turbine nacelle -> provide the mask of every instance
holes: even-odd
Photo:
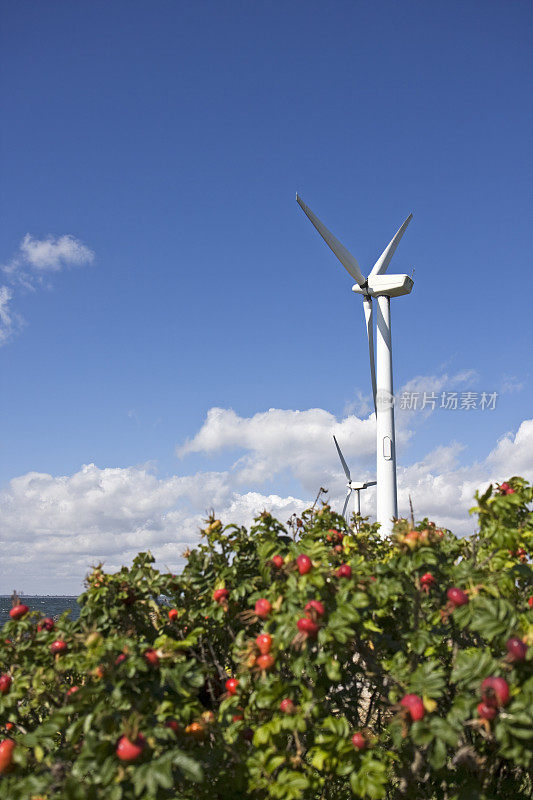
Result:
[[[347,487],[353,490],[362,490],[367,488],[370,486],[376,485],[376,481],[360,482],[351,481],[347,483]]]
[[[408,275],[402,274],[395,275],[381,274],[377,274],[368,276],[367,285],[364,289],[356,283],[352,288],[352,292],[372,297],[384,296],[395,297],[409,294],[413,288],[414,282]]]

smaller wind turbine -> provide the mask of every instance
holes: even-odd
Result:
[[[336,448],[346,476],[348,480],[347,486],[348,490],[343,509],[342,516],[346,518],[346,513],[350,497],[353,491],[356,493],[355,509],[357,514],[361,514],[360,495],[360,491],[365,489],[370,486],[376,485],[376,481],[356,482],[351,479],[350,471],[344,458],[335,436],[333,436]]]

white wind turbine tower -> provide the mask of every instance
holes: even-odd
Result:
[[[360,491],[365,489],[371,486],[376,485],[376,481],[356,482],[351,479],[350,471],[344,458],[339,445],[335,436],[333,436],[336,448],[346,476],[348,480],[347,485],[348,489],[342,513],[342,516],[346,518],[346,513],[350,497],[353,491],[356,493],[355,504],[355,510],[357,514],[361,514]]]
[[[374,265],[366,280],[362,274],[358,262],[302,201],[296,194],[297,202],[314,226],[345,268],[357,283],[351,289],[357,293],[362,294],[368,341],[374,405],[376,413],[377,501],[376,517],[383,535],[389,535],[392,529],[392,520],[397,517],[396,459],[390,312],[390,298],[411,293],[414,281],[405,274],[385,275],[389,263],[412,217],[407,218]],[[372,298],[377,298],[377,315],[376,328],[377,332],[376,353],[374,357],[373,309]]]

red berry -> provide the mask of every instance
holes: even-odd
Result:
[[[261,654],[266,654],[270,651],[272,643],[272,637],[268,634],[263,633],[259,635],[256,639],[256,644]]]
[[[29,607],[24,604],[18,604],[11,609],[9,613],[10,617],[15,620],[19,620],[29,612]]]
[[[413,721],[420,721],[425,715],[425,710],[422,699],[417,694],[407,694],[400,700],[400,704],[407,709]]]
[[[257,658],[256,665],[262,670],[267,670],[271,668],[275,663],[275,659],[273,655],[269,653],[261,655]]]
[[[342,545],[338,544],[334,546],[334,551],[340,554],[341,553],[342,553],[344,549]]]
[[[44,617],[37,625],[37,630],[40,631],[45,630],[50,632],[54,629],[55,625],[54,620],[50,617]]]
[[[295,711],[295,707],[293,701],[289,698],[284,698],[280,704],[280,709],[282,713],[289,715],[293,714]]]
[[[426,593],[428,593],[435,582],[435,579],[431,573],[425,573],[420,579],[421,589]]]
[[[235,678],[231,678],[225,681],[225,687],[227,691],[230,695],[235,695],[237,691],[237,688],[239,684],[239,681]]]
[[[531,607],[529,608],[533,608],[533,595],[528,598],[528,605]]]
[[[481,685],[482,697],[485,702],[490,705],[503,706],[508,703],[510,696],[509,686],[506,680],[500,677],[490,677],[483,680]]]
[[[517,637],[512,637],[507,641],[506,645],[509,655],[513,661],[517,662],[521,662],[526,659],[527,651],[527,647],[525,643]]]
[[[276,555],[272,558],[272,562],[274,566],[278,569],[282,567],[284,562],[282,556],[280,555]]]
[[[3,696],[8,693],[12,683],[12,678],[8,674],[4,674],[0,676],[0,692]]]
[[[404,536],[403,542],[410,550],[414,550],[417,546],[419,541],[419,532],[415,530],[411,530]]]
[[[352,571],[351,566],[347,564],[343,564],[337,569],[336,573],[337,577],[342,578],[350,578],[352,575]]]
[[[300,575],[306,574],[310,572],[312,568],[312,564],[311,560],[308,556],[304,554],[300,554],[297,558],[297,564]]]
[[[178,617],[178,610],[176,609],[170,609],[168,612],[168,617],[170,622],[174,622]]]
[[[15,747],[15,742],[10,739],[5,739],[0,742],[0,775],[8,773],[13,769],[13,762],[12,758]]]
[[[50,647],[50,651],[53,655],[65,653],[67,651],[68,647],[67,643],[62,640],[55,640]]]
[[[181,727],[178,722],[174,719],[169,719],[165,721],[165,727],[166,727],[172,730],[176,736],[178,735],[181,729]]]
[[[362,733],[358,732],[352,736],[352,742],[355,748],[359,750],[364,750],[367,746],[367,741],[365,737]]]
[[[72,686],[67,692],[67,697],[72,697],[75,693],[79,691],[79,687],[77,686]]]
[[[144,652],[143,656],[145,660],[150,666],[157,667],[159,664],[159,657],[156,651],[152,649],[148,649]]]
[[[186,734],[191,735],[195,740],[199,741],[203,741],[206,736],[206,732],[205,728],[203,724],[199,722],[193,722],[186,726],[185,730]]]
[[[452,587],[447,590],[447,597],[452,606],[457,607],[462,606],[469,603],[469,599],[468,595],[464,591],[456,587]]]
[[[271,603],[266,599],[263,598],[256,601],[254,609],[255,613],[259,618],[264,619],[269,615],[272,609]]]
[[[319,625],[307,617],[301,618],[297,621],[297,626],[300,632],[304,633],[310,638],[315,638],[317,635],[319,629]]]
[[[525,661],[527,653],[527,645],[525,645],[523,641],[516,636],[512,636],[508,641],[506,645],[507,651],[511,657],[513,661]]]
[[[244,720],[244,715],[242,714],[234,714],[232,717],[232,722],[235,722]]]
[[[136,740],[132,742],[128,737],[122,736],[119,740],[116,749],[116,755],[122,762],[131,763],[137,761],[142,755],[145,745],[145,740],[142,734],[139,734]]]
[[[487,720],[491,720],[495,718],[498,713],[498,711],[496,707],[490,705],[485,702],[480,702],[477,706],[477,710],[480,717]]]
[[[120,653],[117,657],[114,663],[116,665],[114,666],[118,666],[126,660],[127,656],[125,653]]]
[[[229,595],[229,591],[225,588],[214,589],[213,596],[213,600],[219,603],[227,599]]]
[[[325,608],[321,602],[316,600],[310,600],[306,605],[304,609],[308,617],[312,614],[309,613],[314,610],[318,616],[323,616],[325,612]]]

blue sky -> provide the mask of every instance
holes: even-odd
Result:
[[[531,415],[531,305],[532,127],[530,35],[533,13],[530,2],[273,2],[60,2],[40,3],[4,2],[1,49],[3,119],[0,254],[12,325],[1,348],[1,505],[15,553],[0,581],[0,592],[21,575],[22,589],[44,590],[58,579],[66,590],[77,590],[83,565],[99,554],[113,567],[138,546],[161,547],[171,563],[170,540],[142,538],[158,514],[185,513],[176,494],[128,529],[128,501],[117,526],[129,540],[109,554],[89,537],[108,533],[112,512],[99,509],[73,554],[76,576],[61,573],[56,561],[33,563],[33,554],[61,548],[77,518],[67,518],[56,542],[52,528],[62,520],[41,518],[47,501],[62,513],[56,487],[71,486],[84,463],[128,481],[141,470],[158,494],[176,479],[218,475],[224,484],[219,510],[240,512],[234,504],[246,493],[249,503],[271,495],[305,501],[327,478],[343,492],[334,452],[320,457],[324,443],[309,429],[309,473],[271,453],[261,468],[232,483],[242,464],[265,455],[268,409],[327,411],[338,424],[354,416],[344,441],[353,464],[372,472],[372,456],[356,438],[356,421],[369,415],[355,400],[370,387],[361,300],[352,294],[350,278],[321,241],[294,201],[296,189],[368,270],[409,211],[415,215],[389,269],[416,273],[413,294],[392,302],[396,388],[420,376],[421,386],[500,393],[495,412],[444,412],[406,417],[399,461],[408,470],[438,448],[449,448],[441,466],[432,463],[431,474],[474,466],[473,479],[493,476],[479,467],[507,433],[512,439]],[[239,424],[224,415],[222,440],[209,439],[206,416],[212,407],[234,411]],[[12,482],[34,472],[48,475],[48,494],[13,488]],[[20,246],[27,235],[56,249],[45,266]],[[210,493],[186,497],[188,527],[209,504]],[[13,521],[18,502],[29,518]],[[290,437],[291,419],[277,419]],[[16,554],[16,540],[24,541],[23,559]],[[520,456],[516,469],[533,467]]]

